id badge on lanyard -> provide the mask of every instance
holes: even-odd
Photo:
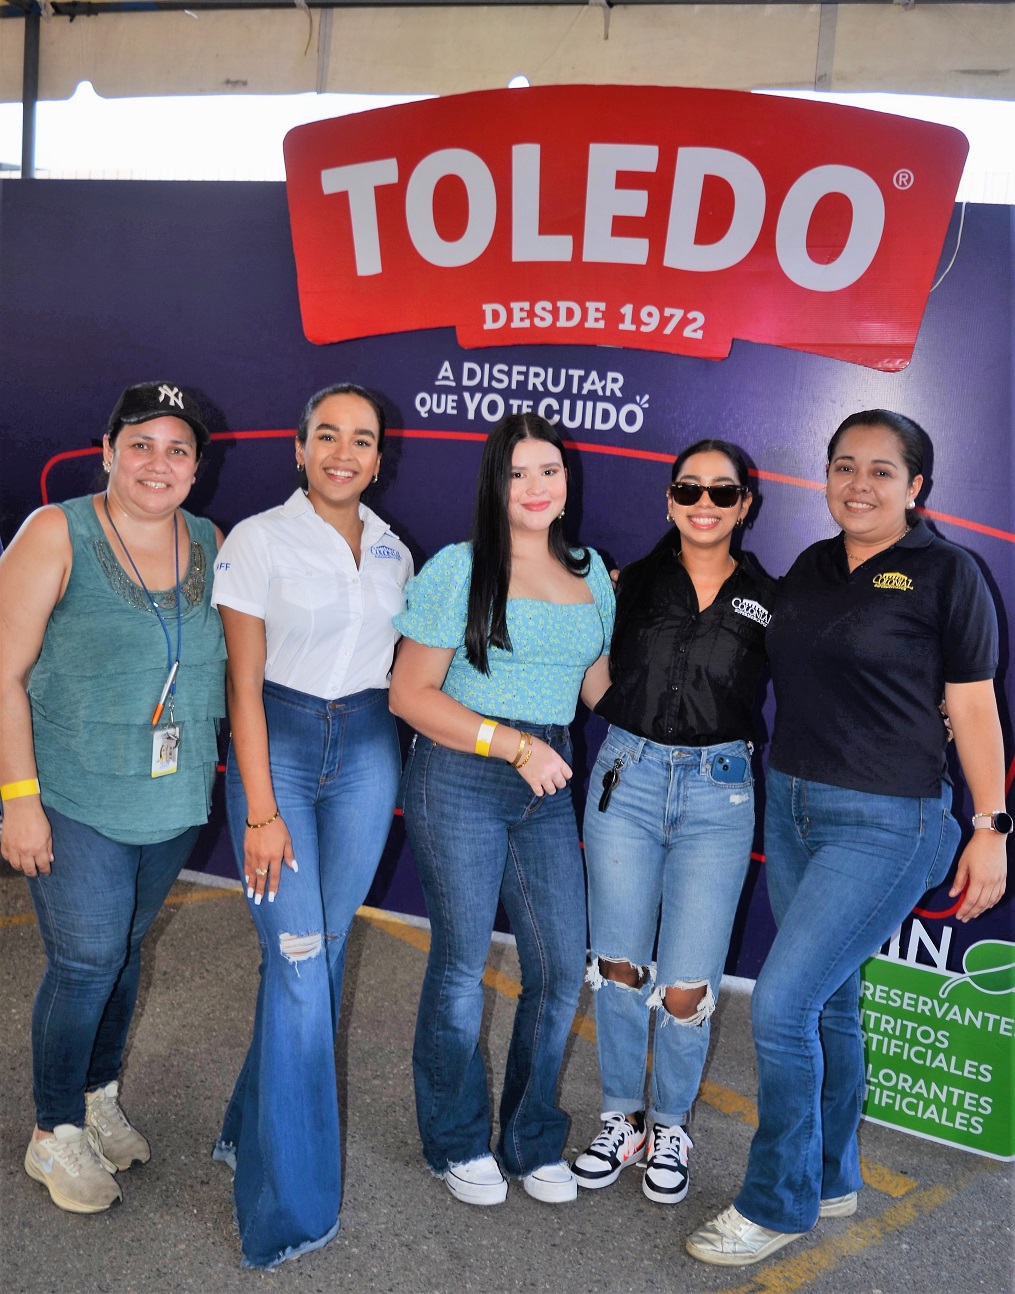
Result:
[[[181,739],[181,725],[175,722],[174,708],[175,694],[175,681],[179,665],[178,661],[173,664],[152,718],[152,744],[151,777],[155,778],[175,774],[178,770]],[[168,700],[168,723],[161,726],[160,721],[167,708]]]

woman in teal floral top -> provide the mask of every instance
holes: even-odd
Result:
[[[452,545],[436,554],[407,588],[408,609],[393,621],[404,637],[391,681],[390,707],[417,729],[404,779],[404,815],[427,903],[433,937],[418,1015],[413,1057],[417,1113],[425,1161],[459,1201],[495,1205],[507,1197],[506,1175],[520,1178],[528,1195],[549,1204],[573,1200],[576,1181],[562,1158],[568,1118],[557,1106],[556,1083],[583,976],[585,957],[585,892],[577,828],[570,793],[570,724],[579,694],[592,707],[605,690],[614,601],[610,579],[597,553],[569,547],[562,531],[568,476],[562,441],[547,421],[527,413],[506,418],[491,433],[484,448],[471,544]],[[490,1152],[491,1123],[487,1076],[479,1045],[485,964],[499,899],[503,902],[516,936],[522,979],[501,1101],[497,1159]]]

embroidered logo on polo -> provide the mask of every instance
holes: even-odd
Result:
[[[731,605],[736,613],[752,620],[766,627],[771,621],[771,614],[759,603],[751,599],[737,597],[732,599]]]
[[[158,397],[160,404],[167,398],[171,406],[179,407],[182,411],[184,407],[183,398],[183,394],[180,388],[174,386],[172,387],[166,384],[162,384],[159,388]]]
[[[393,559],[400,562],[402,558],[401,554],[398,550],[383,544],[374,544],[369,550],[372,555],[379,558]]]
[[[883,572],[873,577],[872,584],[874,588],[879,589],[910,591],[914,588],[913,580],[904,574],[897,572]]]

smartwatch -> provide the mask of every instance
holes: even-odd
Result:
[[[1003,835],[1011,834],[1014,826],[1012,816],[1004,811],[974,813],[971,820],[974,829],[989,829]]]

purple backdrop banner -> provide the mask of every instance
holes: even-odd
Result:
[[[568,516],[573,536],[598,548],[610,563],[624,563],[648,550],[664,530],[664,490],[673,456],[689,440],[712,433],[741,444],[757,467],[759,505],[745,543],[774,576],[783,573],[803,546],[834,531],[821,494],[824,444],[843,415],[874,405],[898,409],[924,424],[935,445],[927,514],[939,532],[975,553],[992,585],[1002,629],[1001,709],[1010,771],[1015,694],[1006,603],[1015,606],[1015,492],[1013,488],[1013,211],[999,206],[956,209],[942,255],[942,270],[960,244],[951,269],[931,295],[912,364],[900,374],[881,373],[817,356],[738,342],[724,362],[602,347],[523,346],[467,351],[448,328],[315,347],[302,334],[284,186],[268,184],[0,181],[0,535],[6,542],[32,507],[98,488],[97,442],[119,390],[130,382],[165,378],[201,391],[212,406],[215,437],[191,504],[224,526],[283,500],[295,485],[290,436],[307,395],[332,381],[352,379],[384,394],[394,431],[371,503],[412,547],[418,561],[467,532],[482,438],[502,412],[529,407],[561,420],[567,439],[578,446]],[[937,948],[955,970],[971,941],[1011,937],[1012,898],[971,927],[949,923],[955,905],[944,886],[923,901],[914,930],[904,929],[898,956],[926,962]],[[773,933],[758,860],[746,886],[727,969],[755,975]],[[423,912],[415,871],[397,820],[369,901],[398,911]],[[234,875],[217,796],[215,818],[199,845],[198,865],[223,875]],[[603,728],[581,711],[575,726],[578,768],[590,766]]]

